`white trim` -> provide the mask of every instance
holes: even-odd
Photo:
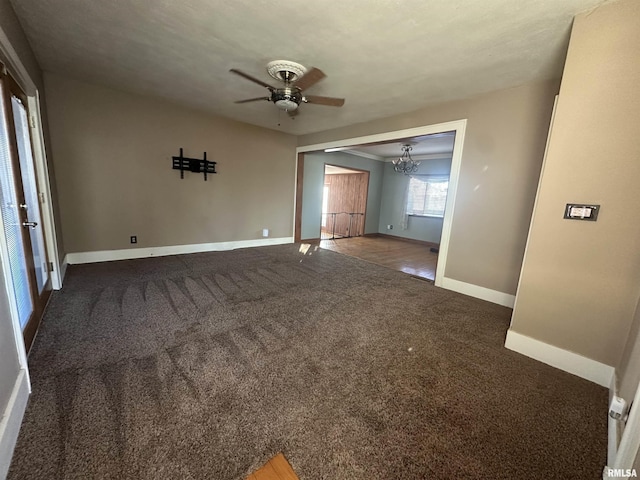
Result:
[[[282,237],[280,238],[270,238],[249,240],[222,242],[169,246],[114,250],[81,252],[71,253],[67,254],[65,258],[66,262],[71,265],[79,264],[112,261],[152,257],[207,252],[231,250],[241,248],[284,244],[293,243],[293,237]]]
[[[450,122],[450,124],[455,124],[455,135],[454,148],[451,159],[448,190],[447,196],[438,256],[436,268],[436,273],[434,282],[435,286],[443,286],[446,270],[446,265],[448,257],[448,250],[450,241],[457,190],[461,168],[463,147],[464,143],[466,128],[466,120],[462,120],[457,122]]]
[[[608,427],[608,446],[607,465],[613,465],[616,457],[618,445],[618,431],[619,421],[611,417],[607,411]],[[609,394],[608,409],[612,402],[613,398],[617,396],[617,378],[614,370],[609,388]]]
[[[343,151],[347,150],[351,148],[350,146],[345,146],[341,147],[337,147],[326,149],[323,151],[326,153],[331,153]]]
[[[511,350],[547,364],[564,371],[593,382],[607,388],[611,385],[611,380],[615,370],[613,367],[575,353],[546,343],[516,332],[509,329],[506,336],[505,347]]]
[[[13,390],[6,409],[2,414],[2,419],[0,422],[0,478],[5,478],[8,472],[14,450],[18,437],[23,417],[28,401],[30,390],[30,386],[27,372],[23,369],[21,369],[16,379]]]
[[[299,153],[319,151],[327,149],[360,144],[389,141],[416,136],[429,135],[451,131],[455,131],[455,141],[452,155],[449,184],[438,257],[436,269],[435,285],[442,287],[445,272],[454,211],[455,202],[462,160],[462,156],[467,120],[463,119],[454,121],[370,135],[333,141],[324,143],[296,147],[296,162]],[[293,227],[295,236],[295,212]]]
[[[310,152],[339,147],[350,146],[366,143],[380,142],[393,140],[397,140],[402,138],[440,133],[457,130],[461,121],[467,120],[458,120],[449,122],[394,131],[351,138],[297,147],[296,153]]]
[[[41,218],[42,218],[48,260],[52,263],[54,267],[52,272],[50,272],[53,289],[58,290],[62,287],[62,278],[60,270],[60,261],[58,251],[57,239],[55,235],[53,205],[48,168],[46,161],[46,152],[43,134],[42,123],[40,112],[39,92],[36,91],[35,96],[28,96],[29,115],[33,115],[35,119],[34,125],[30,121],[32,137],[33,137],[34,161],[38,191],[43,197],[40,201]]]
[[[440,286],[443,288],[484,300],[507,307],[512,308],[515,300],[515,296],[505,293],[479,286],[444,277]]]

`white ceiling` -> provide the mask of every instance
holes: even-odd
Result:
[[[409,144],[412,146],[410,153],[413,157],[442,154],[451,155],[453,151],[455,136],[455,132],[447,132],[447,133],[428,135],[397,140],[390,142],[376,144],[360,145],[348,147],[347,153],[362,153],[383,159],[398,158],[403,152],[402,145]]]
[[[177,103],[241,121],[296,134],[310,133],[415,110],[431,104],[560,76],[573,15],[601,4],[604,0],[455,0],[367,0],[296,2],[289,0],[184,0],[129,0],[107,1],[67,0],[11,0],[43,69],[122,90],[161,97]],[[278,109],[268,101],[236,105],[233,100],[262,96],[268,90],[228,72],[230,68],[240,69],[270,83],[274,81],[265,72],[266,62],[281,58],[320,68],[329,76],[306,93],[347,98],[343,108],[304,104],[294,121],[283,115],[278,127]]]

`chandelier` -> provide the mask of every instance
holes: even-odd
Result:
[[[392,161],[394,168],[395,172],[403,173],[406,175],[417,172],[420,163],[413,160],[410,154],[412,147],[410,144],[403,144],[402,147],[403,152],[401,156],[397,159]]]

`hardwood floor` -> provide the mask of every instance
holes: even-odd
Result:
[[[290,465],[282,453],[280,453],[271,459],[263,466],[247,477],[246,480],[299,480],[299,477],[295,473]]]
[[[430,251],[430,246],[384,237],[354,237],[331,240],[320,240],[320,247],[359,258],[413,275],[434,281],[438,254]]]

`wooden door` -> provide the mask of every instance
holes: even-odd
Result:
[[[325,174],[325,187],[327,191],[327,215],[323,227],[323,231],[342,237],[351,237],[364,235],[364,229],[369,179],[369,171],[359,171],[359,173]]]

